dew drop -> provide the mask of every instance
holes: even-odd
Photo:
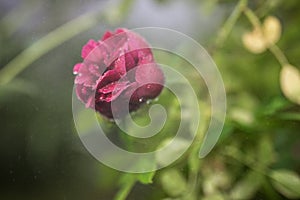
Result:
[[[141,98],[140,97],[139,102],[143,102],[144,100],[145,99]]]
[[[73,75],[77,75],[78,73],[78,71],[74,71],[73,74]]]

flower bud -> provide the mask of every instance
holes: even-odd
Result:
[[[89,40],[87,44],[83,46],[81,54],[84,61],[75,65],[73,71],[76,76],[75,83],[77,97],[88,107],[94,109],[103,115],[109,118],[120,118],[127,114],[126,111],[129,110],[129,112],[136,110],[149,99],[153,99],[157,97],[163,89],[164,79],[163,73],[155,61],[151,50],[147,42],[139,35],[126,29],[118,29],[114,32],[107,31],[99,41]],[[114,103],[112,107],[113,101],[120,102],[128,102],[128,109],[124,109],[124,104]]]

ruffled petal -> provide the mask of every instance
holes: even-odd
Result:
[[[121,77],[119,73],[115,70],[110,70],[106,72],[103,74],[104,75],[100,77],[97,82],[97,88],[101,88],[113,82],[118,81]]]
[[[88,56],[93,49],[99,45],[100,44],[96,41],[91,39],[83,46],[81,53],[81,57],[84,59]]]
[[[80,69],[83,64],[84,63],[78,63],[74,65],[73,70],[73,74],[76,75],[78,74]]]

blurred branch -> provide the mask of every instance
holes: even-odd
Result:
[[[242,13],[243,9],[247,6],[247,0],[240,0],[229,17],[226,21],[223,26],[219,32],[217,36],[216,43],[216,47],[221,47],[236,23],[238,19]]]
[[[109,19],[112,23],[111,16],[111,10],[115,10],[115,13],[118,13],[118,17],[121,19],[126,14],[125,12],[129,10],[129,8],[132,4],[133,0],[124,0],[115,8],[109,8],[107,12],[102,13],[94,12],[90,12],[82,15],[74,19],[59,27],[37,41],[18,55],[5,66],[0,70],[0,85],[6,84],[35,61],[53,49],[75,36],[87,30],[92,27],[98,23],[100,19]]]
[[[281,66],[285,66],[285,65],[289,64],[289,62],[285,55],[280,48],[276,45],[272,45],[268,47],[270,48],[269,49],[276,58],[281,65]]]
[[[259,27],[259,29],[262,25],[259,18],[256,15],[252,10],[247,7],[244,9],[244,13],[250,22],[254,27]]]
[[[6,84],[22,71],[36,60],[54,48],[60,45],[64,42],[68,40],[82,32],[88,29],[97,23],[97,18],[96,20],[97,13],[88,13],[83,15],[59,27],[45,36],[40,39],[32,45],[23,51],[12,60],[5,66],[1,69],[0,74],[0,85]]]
[[[126,182],[125,180],[121,187],[121,188],[118,192],[114,198],[114,200],[125,200],[129,194],[134,185],[136,181],[135,177],[133,176],[129,177],[131,178],[126,178]]]

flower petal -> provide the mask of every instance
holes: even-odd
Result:
[[[83,64],[84,63],[78,63],[74,65],[73,70],[73,74],[76,75],[77,75],[80,69]]]
[[[105,101],[109,102],[114,100],[115,99],[120,96],[120,95],[128,86],[127,84],[130,82],[114,82],[112,83],[111,83],[102,88],[101,88],[97,91],[100,93],[99,100],[97,97],[97,100],[101,101]]]
[[[101,88],[105,86],[106,85],[119,80],[121,77],[119,73],[115,70],[110,70],[106,72],[105,72],[102,77],[100,77],[97,84],[97,88]]]
[[[114,70],[116,70],[121,76],[125,74],[126,72],[125,56],[121,56],[114,62],[113,66],[114,64]]]
[[[100,44],[96,41],[91,39],[83,46],[81,53],[81,57],[84,59],[88,56],[93,49],[99,45]]]
[[[143,65],[142,65],[136,68],[136,81],[141,84],[144,83],[158,83],[163,84],[164,82],[164,78],[163,74],[161,70],[156,63],[151,63]]]

